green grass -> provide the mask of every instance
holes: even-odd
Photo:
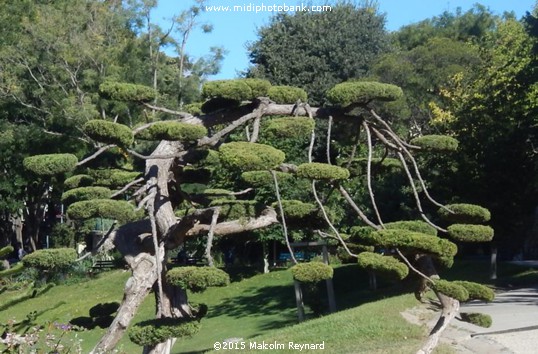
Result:
[[[298,343],[318,343],[325,341],[325,353],[413,353],[425,336],[425,329],[407,323],[398,313],[418,304],[405,288],[406,284],[396,286],[379,279],[379,284],[383,289],[376,292],[368,291],[368,276],[354,265],[336,267],[334,278],[337,306],[340,312],[297,324],[292,275],[289,271],[282,270],[263,275],[248,274],[243,271],[232,275],[233,283],[224,288],[212,288],[201,294],[190,294],[191,302],[206,303],[209,307],[209,312],[202,322],[202,328],[198,334],[190,338],[178,340],[172,353],[203,353],[212,349],[214,342],[230,338],[243,338],[246,344],[255,341],[277,342],[286,344],[290,341]],[[104,272],[95,279],[82,283],[44,288],[34,294],[32,290],[6,291],[0,293],[0,324],[10,320],[23,321],[31,311],[37,311],[35,322],[42,325],[53,322],[67,323],[73,318],[87,316],[90,308],[99,303],[121,301],[124,285],[130,273],[120,271]],[[442,277],[488,282],[488,265],[484,262],[457,262],[453,268],[442,272]],[[510,282],[521,284],[538,281],[538,272],[515,266],[500,264],[498,284]],[[92,330],[68,333],[83,339],[82,351],[87,353],[103,334],[105,330],[98,327]],[[151,293],[138,311],[133,323],[154,317],[154,297]],[[125,337],[118,346],[121,353],[134,353],[142,351]],[[312,318],[312,313],[307,312],[307,317]],[[440,352],[451,352],[445,348]]]

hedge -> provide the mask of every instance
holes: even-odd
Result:
[[[490,288],[484,285],[478,283],[466,281],[454,281],[453,283],[463,286],[467,290],[469,294],[469,300],[482,300],[488,302],[494,301],[495,295],[494,291]]]
[[[440,152],[449,152],[458,150],[459,141],[451,137],[443,135],[425,135],[423,136],[414,138],[409,142],[413,145],[418,146],[427,151]]]
[[[209,287],[216,287],[227,286],[230,282],[229,275],[224,271],[214,267],[204,267],[188,266],[186,267],[177,267],[170,270],[166,273],[166,278],[169,283],[182,288],[187,289],[193,292],[201,292],[205,290]]]
[[[444,208],[440,208],[437,213],[445,220],[452,223],[471,224],[475,224],[484,223],[489,221],[491,217],[490,211],[487,209],[477,205],[471,204],[454,204],[446,205],[446,207],[454,213],[450,212]]]
[[[136,138],[144,140],[166,140],[170,141],[193,142],[207,135],[207,130],[204,126],[200,125],[191,124],[172,121],[162,121],[153,124],[147,128],[137,133]]]
[[[121,124],[100,119],[94,119],[96,120],[91,120],[85,123],[83,127],[83,131],[94,140],[108,144],[114,144],[127,147],[132,145],[134,139],[132,130],[127,126]]]
[[[23,161],[23,166],[28,170],[40,176],[50,176],[73,171],[76,167],[78,160],[76,156],[72,154],[43,154],[41,155],[37,155],[26,157]]]
[[[120,101],[150,102],[156,98],[156,93],[154,89],[150,87],[136,84],[107,81],[99,86],[99,93],[102,97]]]
[[[406,265],[395,258],[390,256],[386,256],[379,254],[371,252],[363,252],[358,255],[357,260],[359,267],[372,271],[383,274],[395,277],[400,280],[408,276],[409,270]]]
[[[282,118],[277,118],[270,120],[267,124],[265,128],[265,132],[270,135],[277,138],[298,138],[309,137],[311,133],[315,126],[315,120],[307,117],[286,117]]]
[[[407,221],[400,221],[385,223],[384,225],[386,229],[398,229],[412,231],[434,236],[437,236],[437,231],[434,227],[427,223],[421,220],[409,220]]]
[[[79,175],[75,175],[68,178],[64,180],[64,187],[66,190],[73,189],[79,187],[85,187],[90,186],[95,182],[94,178],[86,174],[81,174]]]
[[[137,214],[133,206],[129,202],[107,199],[94,199],[92,200],[75,202],[68,207],[67,212],[68,216],[73,219],[105,218],[118,220],[121,223],[137,219]]]
[[[403,92],[401,88],[394,85],[376,82],[356,81],[339,83],[329,90],[326,95],[329,102],[336,106],[345,107],[355,104],[364,104],[373,100],[390,101],[396,100],[403,96]]]
[[[321,262],[314,262],[301,263],[297,264],[290,268],[294,279],[301,282],[306,283],[314,283],[318,282],[322,280],[331,279],[333,276],[333,268],[326,264]]]
[[[270,171],[249,171],[241,173],[241,178],[246,182],[256,187],[267,186],[273,186],[274,182],[272,175]],[[276,171],[276,176],[279,183],[290,180],[294,177],[293,175],[285,172]]]
[[[434,284],[429,286],[435,291],[443,294],[457,300],[461,302],[467,301],[469,298],[469,294],[465,287],[450,281],[440,279],[436,280]]]
[[[327,180],[342,179],[347,179],[350,175],[348,170],[344,168],[338,166],[321,163],[306,163],[299,165],[296,172],[297,176],[317,180],[323,179]]]
[[[131,326],[128,331],[129,339],[134,343],[140,346],[152,346],[166,341],[171,338],[179,338],[192,336],[198,332],[200,328],[200,324],[197,320],[189,318],[182,318],[178,319],[172,318],[163,318],[144,321]]]
[[[449,237],[457,241],[466,242],[488,242],[492,240],[494,235],[494,230],[489,226],[482,225],[462,224],[452,224],[447,229]]]
[[[220,159],[224,165],[243,171],[264,170],[268,170],[279,166],[285,159],[285,153],[269,145],[245,142],[232,142],[230,143],[224,144],[219,148]]]
[[[490,315],[481,313],[460,313],[461,319],[466,322],[485,328],[487,328],[491,327],[492,323],[492,319]]]
[[[64,270],[74,263],[77,257],[77,254],[75,250],[71,248],[56,248],[52,249],[46,249],[38,250],[23,257],[22,261],[25,267],[30,267],[35,268],[41,271],[47,271]]]
[[[97,199],[105,199],[109,198],[112,194],[111,190],[105,187],[81,187],[77,188],[71,189],[63,193],[61,197],[62,202],[66,204],[71,204],[78,201]]]
[[[278,104],[295,104],[299,100],[302,102],[307,102],[308,97],[307,93],[303,89],[295,87],[289,86],[272,86],[268,91],[268,95],[271,100]]]

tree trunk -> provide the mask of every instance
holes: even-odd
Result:
[[[108,353],[114,348],[123,335],[133,317],[141,304],[155,283],[157,278],[155,263],[155,257],[142,253],[133,259],[130,264],[132,268],[132,275],[126,283],[122,302],[115,318],[105,334],[93,349],[91,353]]]
[[[458,313],[460,306],[459,301],[440,293],[435,292],[442,308],[440,316],[437,322],[431,331],[426,341],[417,352],[417,354],[428,354],[432,352],[438,344],[438,343],[443,332]],[[429,277],[433,279],[440,279],[430,256],[426,255],[418,257],[418,265],[421,272]],[[423,294],[427,288],[427,280],[422,278],[421,279],[417,293],[416,291],[416,297],[421,299]],[[417,296],[419,292],[421,296]]]
[[[263,260],[264,268],[263,270],[265,274],[269,273],[269,255],[268,246],[266,241],[262,241],[263,255]]]

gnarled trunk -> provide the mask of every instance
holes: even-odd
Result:
[[[458,313],[460,306],[459,301],[436,291],[436,295],[442,307],[440,317],[430,332],[428,338],[422,346],[417,352],[417,354],[428,354],[432,352],[438,344],[443,332]],[[430,256],[426,255],[423,255],[418,258],[418,265],[421,272],[429,277],[433,279],[440,279]],[[421,301],[423,293],[427,290],[427,280],[422,278],[419,287],[415,295]]]

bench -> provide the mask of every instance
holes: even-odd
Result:
[[[99,260],[95,261],[91,268],[92,268],[92,270],[108,270],[112,269],[116,267],[115,261],[113,260]]]

